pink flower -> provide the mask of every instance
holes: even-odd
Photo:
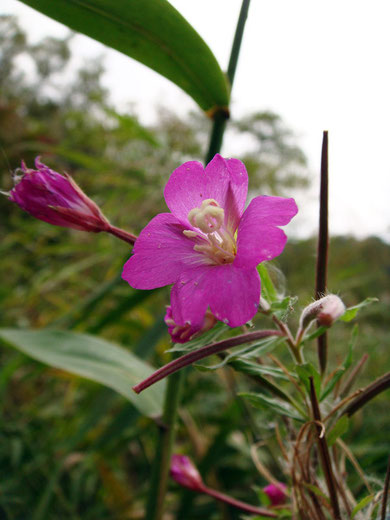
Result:
[[[195,337],[213,328],[217,321],[209,309],[208,311],[207,309],[202,326],[198,328],[194,328],[190,323],[187,323],[183,326],[177,325],[173,319],[171,306],[167,306],[166,313],[164,320],[168,327],[168,331],[171,336],[172,341],[175,343],[185,343],[189,341]]]
[[[68,174],[61,175],[40,162],[40,158],[38,156],[35,161],[36,170],[27,168],[23,161],[22,164],[20,177],[15,176],[16,184],[9,194],[9,198],[34,217],[54,225],[71,228],[79,230],[96,232],[109,230],[109,223],[95,203],[90,199],[85,194]]]
[[[201,477],[197,469],[193,464],[189,458],[183,455],[174,454],[171,458],[170,474],[173,479],[181,485],[192,490],[197,491],[203,492],[205,488]]]
[[[277,484],[271,484],[267,486],[263,489],[269,498],[271,502],[272,506],[283,504],[286,500],[287,497],[286,492],[287,488],[286,484],[280,482]]]
[[[224,159],[217,154],[205,169],[197,162],[187,162],[173,172],[164,190],[165,200],[171,212],[157,215],[142,231],[136,242],[133,255],[125,264],[122,276],[133,287],[139,289],[151,289],[174,283],[171,293],[172,316],[175,324],[182,326],[189,324],[195,329],[201,329],[206,311],[209,307],[215,317],[232,327],[243,325],[253,317],[258,308],[260,295],[260,280],[256,267],[260,262],[274,258],[283,251],[287,238],[279,226],[287,224],[298,211],[294,200],[277,197],[260,196],[253,199],[244,212],[248,186],[248,177],[244,164],[236,159]]]

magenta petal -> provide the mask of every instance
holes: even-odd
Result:
[[[164,190],[164,196],[167,204],[172,213],[184,223],[188,224],[187,215],[193,209],[200,206],[204,199],[215,199],[225,210],[225,222],[230,221],[237,227],[239,218],[244,210],[248,184],[248,177],[244,164],[235,159],[224,160],[218,153],[204,170],[201,164],[193,161],[185,163],[173,172]]]
[[[272,259],[279,255],[283,251],[287,238],[284,232],[276,226],[287,224],[298,211],[294,199],[289,199],[278,197],[259,196],[252,200],[241,219],[238,229],[237,237],[238,247],[237,254],[234,264],[237,267],[247,269],[253,268],[263,261]]]
[[[233,264],[217,266],[204,266],[183,272],[172,289],[171,298],[172,311],[176,323],[184,324],[189,323],[194,326],[201,324],[208,306],[217,319],[224,322],[232,327],[243,325],[253,317],[257,311],[260,295],[260,279],[256,269],[245,270],[236,268]]]
[[[207,283],[210,277],[210,272],[214,268],[209,266],[202,266],[195,269],[189,269],[182,272],[171,291],[171,303],[173,319],[177,325],[184,326],[189,323],[195,329],[200,329],[203,324],[206,311],[208,307],[207,293],[206,292]]]
[[[151,289],[175,283],[182,270],[203,261],[203,255],[193,251],[194,242],[183,235],[183,226],[175,216],[169,213],[164,213],[156,216],[141,232],[134,246],[133,255],[124,266],[122,277],[133,287],[139,289]]]

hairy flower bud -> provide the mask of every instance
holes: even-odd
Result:
[[[283,483],[279,482],[276,484],[271,484],[265,487],[263,490],[270,500],[273,507],[274,506],[282,504],[286,501],[287,496],[286,492],[287,486]]]
[[[54,225],[85,231],[97,232],[109,230],[109,223],[95,203],[84,193],[70,176],[66,172],[62,175],[52,170],[40,161],[38,156],[35,161],[35,170],[26,167],[23,161],[21,168],[15,172],[14,178],[16,183],[14,188],[8,194],[10,199],[34,217]]]
[[[194,491],[198,491],[203,492],[205,487],[203,483],[202,479],[198,471],[191,461],[187,456],[177,454],[173,454],[171,458],[171,462],[170,473],[172,478],[181,485]]]
[[[341,299],[336,295],[330,294],[320,299],[315,301],[306,307],[303,311],[300,318],[300,329],[303,330],[307,328],[312,321],[316,319],[319,324],[323,326],[330,326],[340,317],[345,313],[345,306]]]
[[[173,319],[172,310],[171,306],[167,306],[166,310],[166,314],[164,319],[166,324],[168,327],[168,331],[171,336],[172,341],[175,343],[185,343],[189,341],[195,337],[211,329],[216,324],[217,320],[211,312],[210,310],[207,310],[204,319],[202,327],[195,327],[188,323],[184,325],[177,325]]]

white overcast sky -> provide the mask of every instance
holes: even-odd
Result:
[[[333,234],[349,233],[360,237],[376,234],[390,241],[390,66],[390,0],[316,0],[252,0],[232,96],[232,117],[267,109],[277,112],[299,137],[298,141],[309,159],[309,167],[314,176],[318,175],[322,134],[323,130],[329,130],[330,152],[330,229]],[[141,118],[146,123],[153,120],[156,105],[166,106],[183,115],[189,110],[196,108],[194,102],[174,85],[142,65],[83,36],[78,36],[73,43],[73,50],[84,58],[104,53],[107,72],[104,80],[117,107],[124,110],[133,101]],[[230,48],[240,7],[241,0],[171,0],[171,2],[196,29],[212,49],[223,69],[227,66]],[[16,14],[33,42],[47,35],[61,36],[68,32],[64,27],[15,0],[0,0],[0,14]],[[318,184],[314,182],[312,194],[299,199],[300,212],[293,229],[304,236],[316,230],[317,222],[315,197]],[[234,143],[223,148],[224,156],[235,156]]]

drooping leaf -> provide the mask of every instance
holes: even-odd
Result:
[[[84,34],[135,59],[169,79],[191,96],[204,111],[213,112],[220,107],[227,107],[229,100],[229,92],[226,79],[210,49],[195,30],[167,0],[117,0],[110,2],[103,0],[22,0],[25,4],[62,23],[74,30]],[[124,73],[123,81],[127,81]],[[132,77],[128,81],[135,81]]]
[[[132,389],[132,386],[152,373],[153,369],[128,351],[115,344],[91,335],[48,329],[34,330],[0,329],[0,338],[6,343],[21,351],[35,359],[44,363],[105,385],[115,390],[134,404],[142,414],[149,416],[157,416],[161,414],[164,383],[163,381],[158,383],[140,395],[136,395]]]

